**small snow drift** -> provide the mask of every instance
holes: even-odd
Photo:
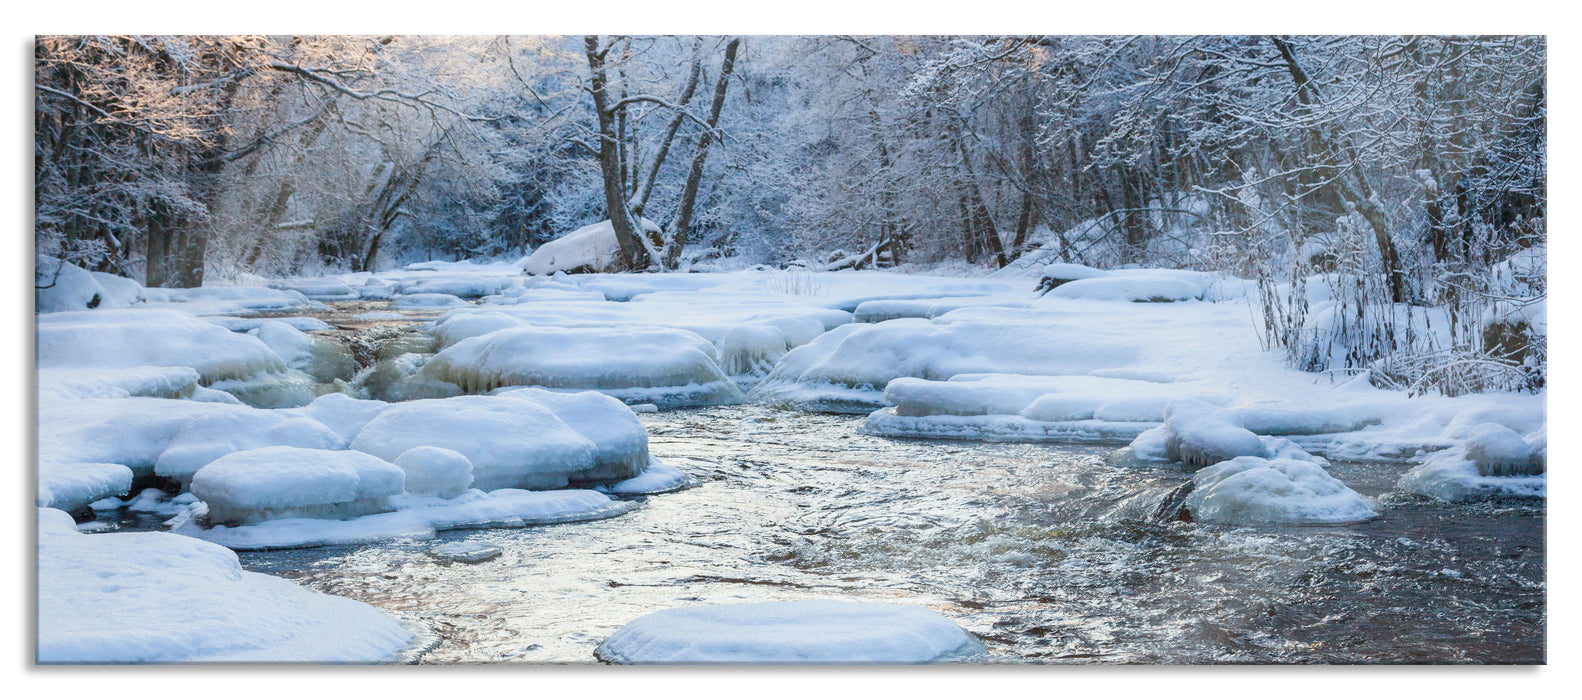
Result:
[[[411,449],[423,446],[441,447],[460,453],[472,463],[474,488],[486,491],[503,488],[554,489],[565,488],[572,479],[585,480],[584,475],[595,468],[596,445],[562,421],[551,409],[529,399],[499,396],[468,396],[443,399],[418,400],[391,405],[369,421],[350,444],[350,448],[392,461]],[[636,468],[622,477],[636,475]]]
[[[1271,524],[1304,525],[1333,525],[1360,522],[1377,516],[1361,496],[1330,475],[1320,466],[1309,461],[1242,456],[1204,469],[1194,475],[1194,490],[1187,496],[1184,508],[1194,520],[1235,525]]]
[[[252,524],[271,519],[300,518],[346,519],[388,510],[387,498],[402,493],[405,478],[402,469],[381,459],[356,451],[336,451],[286,447],[268,447],[231,453],[212,462],[192,475],[191,492],[207,504],[210,524]]]
[[[181,663],[185,662],[372,663],[393,661],[414,642],[413,635],[392,618],[364,603],[313,592],[280,578],[243,571],[235,554],[224,547],[179,535],[161,532],[80,534],[68,514],[55,509],[38,509],[37,663],[49,664],[78,663]]]
[[[945,617],[920,606],[831,601],[800,601],[721,605],[671,609],[645,615],[625,625],[596,649],[598,659],[619,664],[783,663],[867,664],[912,664],[969,660],[985,651],[978,640]]]
[[[575,230],[543,245],[522,261],[522,271],[529,275],[548,275],[562,271],[572,273],[605,271],[620,260],[620,247],[613,226],[608,219]],[[658,230],[657,224],[642,218],[639,223],[644,229]]]
[[[630,403],[653,403],[662,407],[715,405],[740,403],[745,397],[714,361],[714,345],[689,331],[652,327],[605,328],[599,327],[557,328],[524,326],[500,330],[463,340],[439,352],[420,369],[422,379],[447,383],[468,394],[485,393],[501,387],[524,386],[598,391]]]

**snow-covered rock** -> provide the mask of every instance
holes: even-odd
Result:
[[[176,480],[185,485],[192,481],[194,474],[213,461],[232,453],[266,447],[289,447],[327,450],[341,447],[339,437],[327,427],[310,419],[285,412],[236,406],[196,416],[183,423],[157,458],[153,469],[156,474]]]
[[[1176,276],[1137,274],[1113,274],[1104,276],[1070,281],[1051,289],[1046,296],[1054,298],[1087,299],[1138,302],[1174,302],[1201,299],[1205,292],[1202,284]]]
[[[224,547],[164,532],[80,534],[67,513],[39,508],[37,556],[37,662],[42,663],[179,663],[184,662],[371,663],[392,661],[413,643],[413,635],[392,618],[364,603],[313,592],[280,578],[243,571],[235,554]]]
[[[1194,520],[1237,525],[1264,524],[1324,525],[1355,523],[1378,516],[1361,496],[1330,475],[1319,465],[1309,461],[1242,456],[1198,471],[1193,477],[1194,489],[1187,497],[1185,507]]]
[[[1474,462],[1480,475],[1488,477],[1537,475],[1544,473],[1545,465],[1536,458],[1534,446],[1513,430],[1497,423],[1484,423],[1473,429],[1465,441],[1466,458]]]
[[[264,520],[292,518],[352,518],[389,509],[387,498],[402,493],[405,475],[402,469],[386,461],[360,452],[282,447],[266,447],[232,453],[215,460],[197,471],[192,477],[190,491],[207,505],[211,524],[253,524]]]
[[[762,664],[783,663],[816,664],[909,664],[971,660],[984,652],[981,643],[950,620],[923,607],[877,603],[813,601],[751,603],[668,609],[646,615],[626,624],[596,649],[596,656],[608,662],[624,664],[687,664],[710,663]]]
[[[1400,490],[1449,502],[1459,502],[1498,498],[1547,498],[1547,477],[1541,473],[1543,459],[1539,454],[1540,446],[1517,438],[1525,450],[1519,448],[1501,432],[1490,429],[1474,433],[1477,449],[1474,455],[1474,441],[1430,454],[1424,461],[1404,474],[1396,485]],[[1525,459],[1517,459],[1525,452]]]
[[[417,293],[413,294],[397,294],[392,299],[392,304],[395,308],[404,309],[422,309],[447,308],[470,305],[465,301],[455,295],[438,293]]]
[[[608,219],[575,230],[542,245],[521,261],[521,269],[527,275],[547,275],[563,271],[594,272],[604,271],[620,260],[620,247],[613,226]],[[647,228],[658,228],[645,219],[639,222]]]
[[[412,448],[424,446],[442,447],[461,453],[473,464],[473,488],[487,491],[501,488],[562,489],[572,480],[587,480],[582,477],[595,468],[595,445],[560,419],[553,411],[531,400],[497,396],[466,396],[450,398],[418,400],[391,405],[368,422],[349,447],[391,461]]]
[[[526,326],[501,330],[463,340],[441,351],[419,370],[426,379],[452,384],[462,393],[485,393],[501,387],[524,386],[600,391],[630,403],[653,403],[665,407],[729,404],[745,400],[740,391],[714,362],[714,345],[688,331],[650,327],[612,328],[553,328]]]
[[[472,464],[465,456],[453,450],[430,446],[419,446],[404,452],[393,461],[405,474],[405,489],[407,493],[445,498],[453,498],[467,491],[473,483]]]
[[[1263,456],[1264,450],[1259,436],[1243,427],[1240,417],[1230,411],[1198,401],[1175,401],[1165,409],[1165,427],[1164,456],[1170,461],[1180,461],[1191,467],[1204,467],[1243,456]]]
[[[575,480],[581,482],[605,482],[630,478],[649,467],[652,461],[649,451],[647,431],[631,409],[620,401],[597,392],[566,392],[530,387],[499,392],[498,396],[528,400],[549,409],[562,421],[594,445],[593,466],[579,473]]]

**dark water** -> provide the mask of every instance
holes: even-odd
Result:
[[[758,404],[644,415],[655,455],[704,481],[697,489],[646,498],[640,508],[613,520],[525,529],[444,533],[436,540],[241,555],[245,566],[420,620],[444,637],[424,663],[523,662],[592,663],[596,645],[630,619],[669,607],[750,601],[841,598],[926,605],[980,636],[998,661],[1061,663],[1538,663],[1545,659],[1545,515],[1541,504],[1450,506],[1388,494],[1404,465],[1336,463],[1330,471],[1366,496],[1383,495],[1379,521],[1339,528],[1242,528],[1152,521],[1149,516],[1165,494],[1189,478],[1176,467],[1122,468],[1102,460],[1110,448],[898,440],[860,434],[861,418],[801,413]],[[477,541],[502,547],[503,555],[481,564],[447,564],[427,557],[426,549],[449,540]]]

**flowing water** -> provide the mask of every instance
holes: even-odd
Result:
[[[695,489],[644,498],[630,514],[604,521],[533,528],[441,533],[437,540],[241,554],[244,566],[365,602],[428,626],[443,638],[423,663],[593,663],[597,643],[635,617],[670,607],[752,601],[842,598],[924,605],[944,614],[984,640],[996,662],[1076,663],[1542,663],[1546,617],[1544,508],[1537,504],[1447,505],[1389,494],[1404,464],[1334,464],[1331,472],[1366,496],[1380,496],[1383,518],[1361,525],[1327,528],[1242,528],[1154,520],[1151,515],[1170,491],[1190,478],[1177,466],[1124,468],[1103,460],[1112,448],[888,439],[862,434],[860,417],[809,414],[761,404],[644,414],[655,456],[703,480]],[[481,564],[444,563],[425,554],[434,545],[459,539],[499,546],[504,553]]]

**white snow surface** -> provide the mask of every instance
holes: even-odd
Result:
[[[1310,461],[1243,456],[1216,464],[1197,472],[1193,479],[1195,488],[1187,497],[1185,506],[1195,520],[1236,525],[1284,524],[1289,525],[1333,525],[1353,523],[1370,519],[1378,515],[1361,496],[1330,475],[1323,467]]]
[[[261,373],[284,371],[286,367],[282,358],[256,337],[231,332],[183,311],[140,309],[78,311],[39,315],[37,329],[37,362],[39,368],[102,368],[125,369],[144,366],[191,367],[199,373],[204,385],[226,379],[240,379]]]
[[[676,608],[651,613],[626,624],[597,648],[596,655],[603,660],[623,664],[910,664],[964,660],[983,650],[980,641],[943,616],[920,606],[859,602],[811,600],[788,602],[768,602]]]
[[[60,510],[40,508],[38,512],[37,575],[37,662],[42,663],[172,663],[187,662],[372,663],[392,661],[413,642],[413,635],[392,618],[364,603],[313,592],[280,578],[243,571],[235,554],[230,549],[180,535],[163,532],[80,534],[69,516]]]
[[[473,479],[471,462],[462,454],[453,450],[430,446],[420,446],[407,450],[393,461],[405,474],[405,491],[412,494],[445,498],[453,498],[462,494],[471,486]]]

